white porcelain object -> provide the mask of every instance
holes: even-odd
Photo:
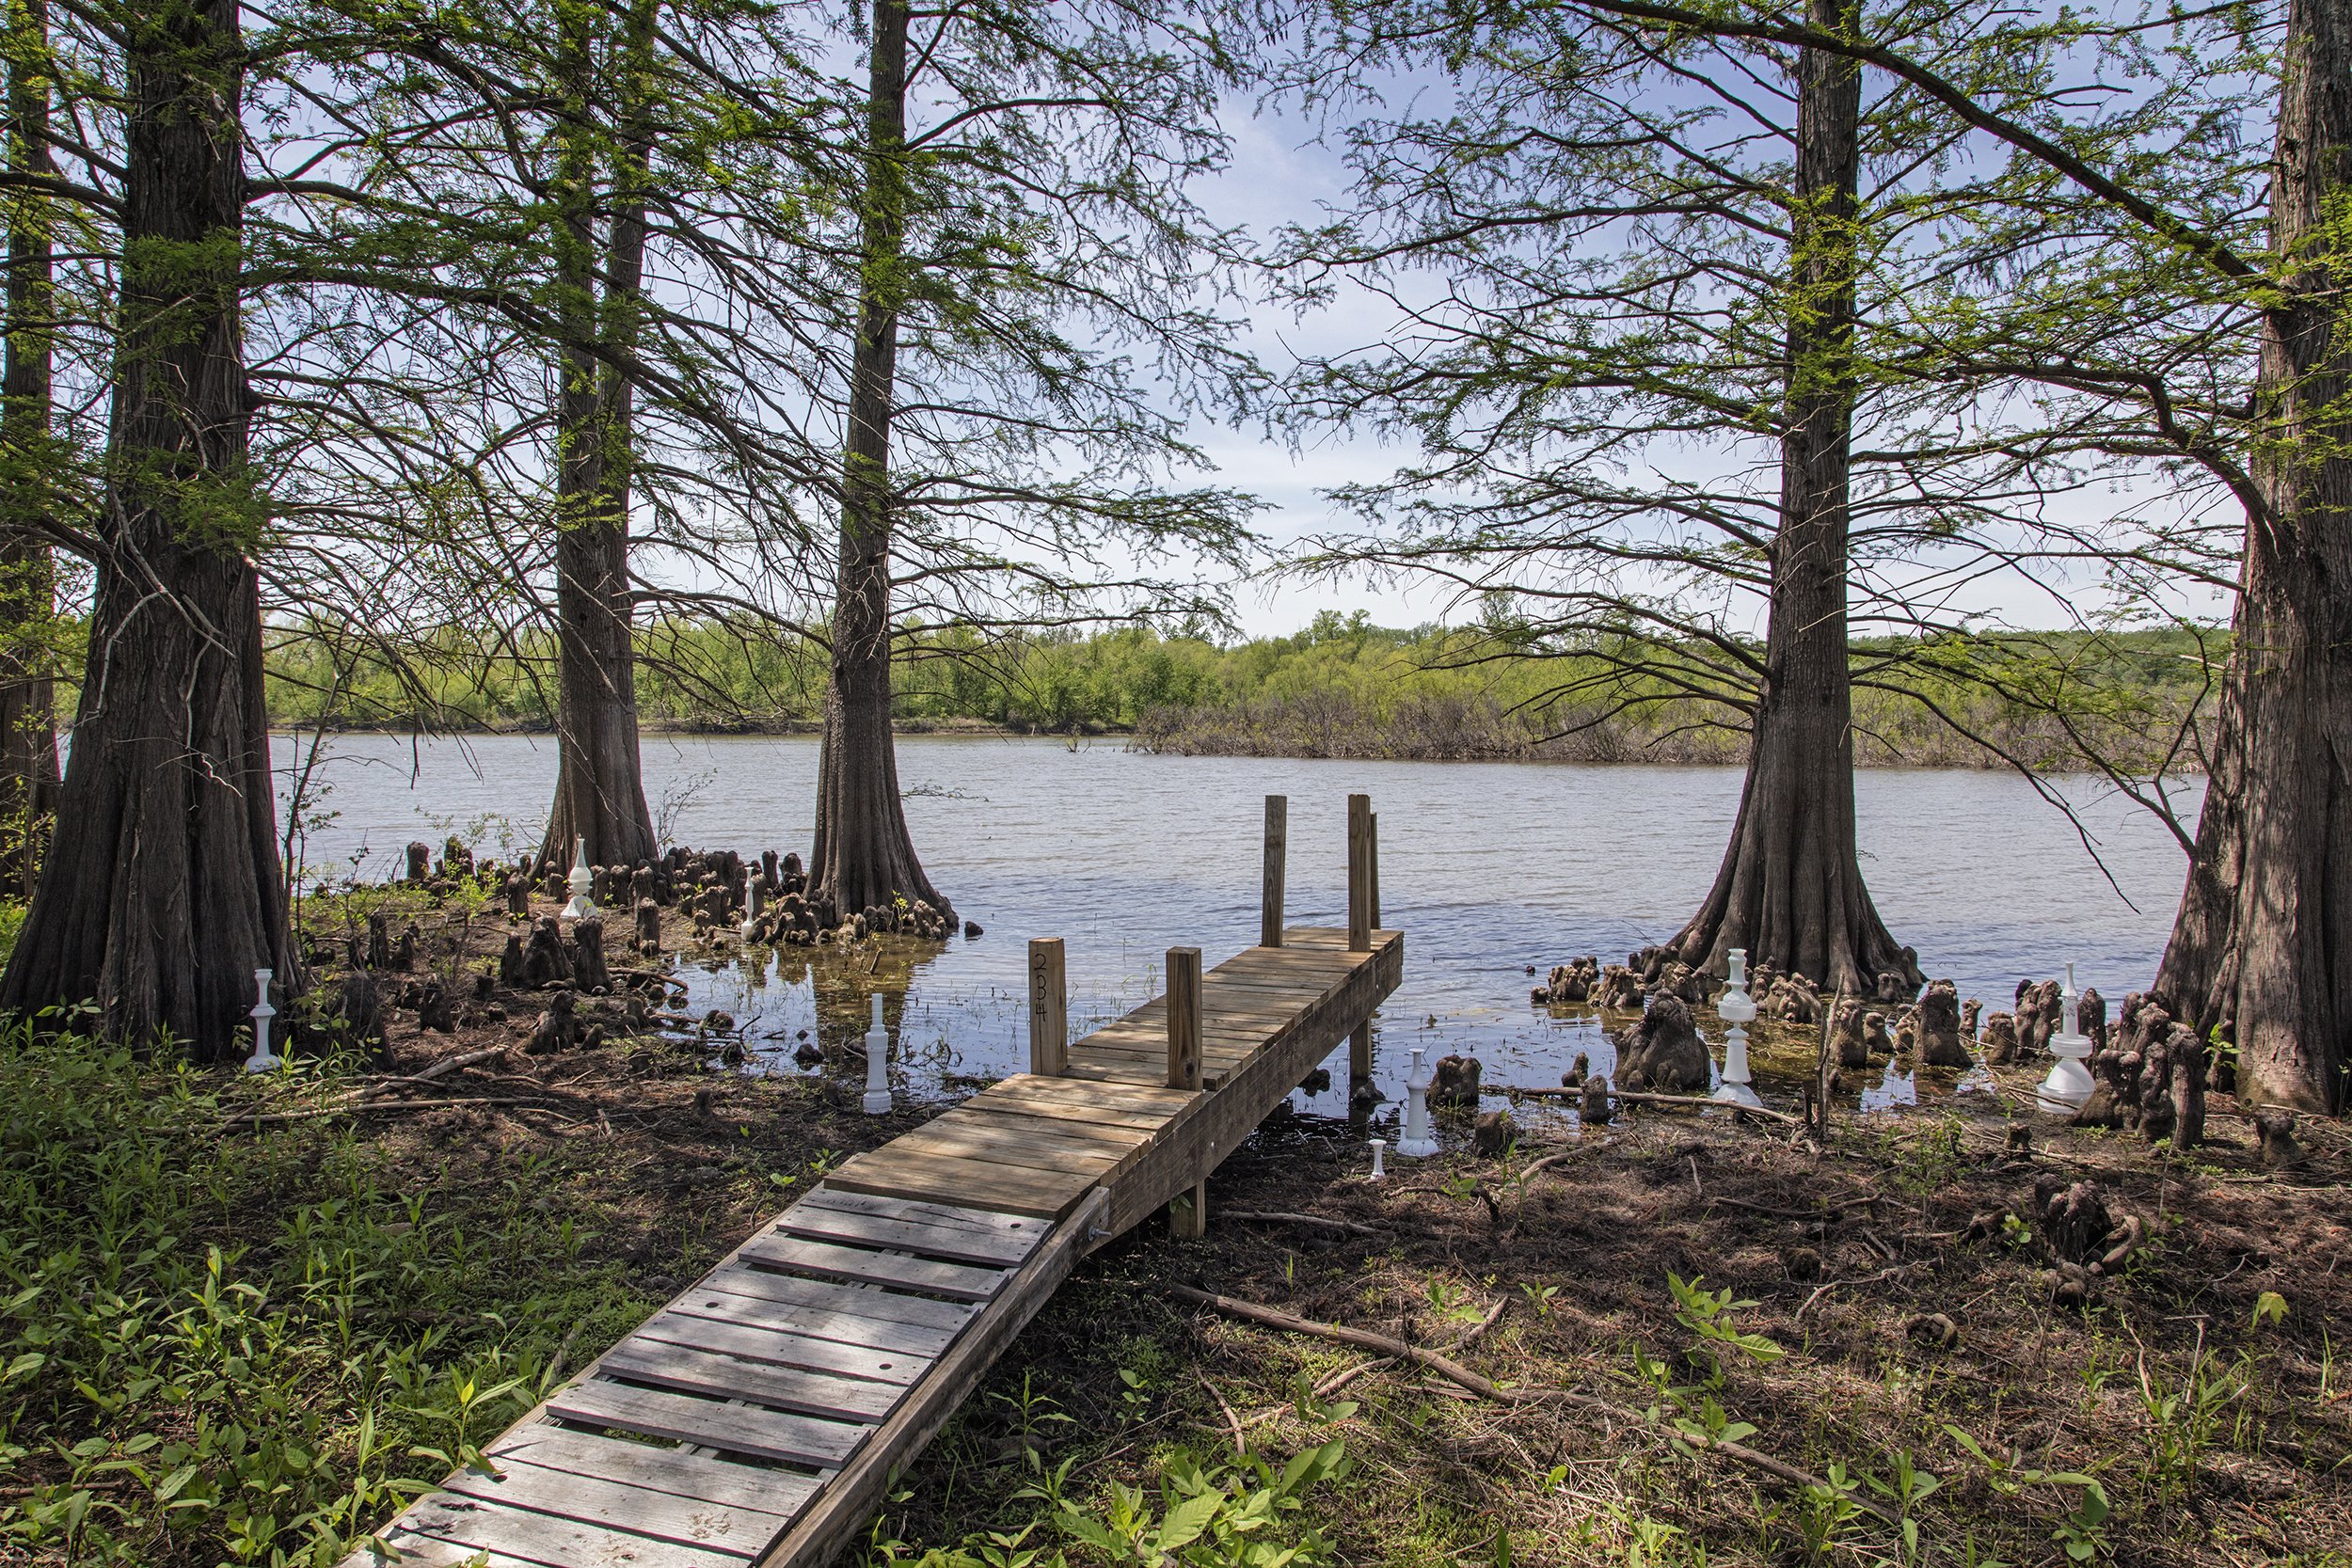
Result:
[[[1431,1132],[1427,1096],[1430,1081],[1425,1065],[1426,1048],[1416,1047],[1412,1051],[1406,1122],[1395,1150],[1403,1158],[1422,1158],[1437,1155],[1439,1147]]]
[[[1755,1020],[1757,1010],[1745,987],[1746,949],[1733,949],[1729,951],[1727,987],[1716,1008],[1727,1027],[1721,1083],[1710,1098],[1717,1102],[1760,1109],[1761,1101],[1752,1088],[1745,1025]]]
[[[755,877],[750,880],[747,890],[745,917],[739,929],[741,937],[748,942],[754,938],[756,925],[763,911],[764,893],[762,882]]]
[[[1374,1138],[1369,1141],[1373,1164],[1368,1180],[1376,1181],[1384,1179],[1386,1174],[1384,1159],[1386,1148],[1385,1140]]]
[[[573,921],[588,917],[594,912],[593,899],[594,877],[585,858],[584,836],[576,838],[576,862],[568,876],[567,881],[571,897],[561,914],[564,920]]]
[[[877,992],[872,998],[872,1023],[865,1037],[866,1059],[866,1082],[862,1109],[868,1115],[886,1114],[894,1108],[887,1079],[887,1055],[888,1037],[882,1019],[883,998]]]
[[[262,968],[255,971],[258,1000],[250,1014],[253,1024],[254,1046],[246,1065],[247,1073],[258,1073],[272,1070],[282,1064],[283,1058],[272,1053],[269,1042],[270,1022],[277,1014],[269,1000],[269,989],[274,976],[273,970]]]
[[[2071,1115],[2079,1110],[2090,1095],[2095,1084],[2085,1064],[2091,1053],[2092,1041],[2079,1031],[2079,995],[2074,983],[2074,965],[2071,962],[2066,965],[2066,978],[2062,995],[2062,1028],[2050,1039],[2050,1049],[2057,1061],[2036,1093],[2040,1109],[2054,1114]]]

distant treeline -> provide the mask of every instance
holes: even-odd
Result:
[[[1623,650],[1500,649],[1487,636],[1429,627],[1397,631],[1327,611],[1298,634],[1230,643],[1142,628],[986,640],[968,630],[911,635],[901,642],[896,707],[909,729],[992,726],[1025,733],[1125,734],[1137,748],[1171,753],[1438,759],[1502,758],[1609,762],[1736,763],[1745,755],[1741,713],[1707,696],[1696,665],[1627,672]],[[1854,650],[1857,761],[1867,766],[2005,766],[2005,757],[2041,769],[2078,767],[2092,753],[2134,772],[2167,761],[2184,720],[2205,705],[2223,647],[2217,634],[2164,629],[1859,641]],[[271,713],[278,724],[352,728],[547,729],[554,694],[547,649],[521,644],[492,655],[430,644],[394,664],[324,628],[283,629],[269,660]],[[647,725],[715,733],[791,733],[819,725],[825,668],[822,647],[712,622],[669,622],[641,635],[638,692]],[[2169,765],[2194,768],[2193,752]]]

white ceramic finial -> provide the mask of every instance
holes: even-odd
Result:
[[[1385,1141],[1376,1137],[1369,1140],[1369,1146],[1372,1155],[1372,1167],[1368,1180],[1377,1181],[1386,1178],[1384,1159],[1386,1148]]]
[[[586,918],[594,912],[593,894],[595,878],[586,861],[584,835],[576,837],[576,862],[567,878],[571,898],[562,912],[562,918],[571,921]]]
[[[866,1083],[862,1108],[869,1115],[886,1114],[894,1108],[887,1078],[887,1058],[888,1037],[882,1016],[883,999],[878,991],[872,997],[871,1025],[865,1037],[866,1058]]]
[[[1426,1048],[1415,1047],[1411,1052],[1411,1065],[1406,1122],[1395,1150],[1403,1158],[1422,1158],[1437,1155],[1439,1147],[1432,1134],[1427,1099],[1430,1083],[1424,1066]]]
[[[269,1000],[269,990],[275,972],[265,967],[254,971],[258,1000],[250,1014],[253,1025],[254,1044],[245,1069],[249,1074],[271,1070],[281,1065],[283,1058],[271,1052],[269,1042],[270,1021],[277,1014]]]
[[[2068,962],[2063,993],[2063,1027],[2050,1038],[2049,1047],[2056,1059],[2050,1072],[2037,1089],[2037,1105],[2045,1112],[2070,1116],[2080,1109],[2091,1094],[2095,1084],[2085,1064],[2091,1053],[2092,1041],[2079,1031],[2079,995],[2074,987],[2074,965]]]
[[[1731,949],[1728,955],[1728,986],[1718,1005],[1718,1013],[1726,1025],[1725,1050],[1721,1083],[1710,1098],[1717,1102],[1748,1107],[1761,1107],[1761,1101],[1752,1088],[1745,1025],[1756,1017],[1756,1007],[1745,989],[1745,949]]]

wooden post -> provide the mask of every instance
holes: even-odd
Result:
[[[1362,953],[1370,949],[1372,881],[1371,863],[1372,816],[1368,795],[1353,794],[1348,797],[1347,863],[1348,876],[1348,950]]]
[[[1198,947],[1174,947],[1167,951],[1168,1087],[1197,1091],[1201,1085],[1201,953]]]
[[[1178,1239],[1198,1239],[1206,1235],[1207,1184],[1205,1178],[1188,1192],[1180,1194],[1169,1202],[1168,1212],[1171,1237]]]
[[[1066,1072],[1068,1037],[1065,949],[1062,938],[1032,939],[1029,943],[1029,1070],[1035,1075],[1058,1077]]]
[[[1282,944],[1285,894],[1287,799],[1279,795],[1269,795],[1264,798],[1263,849],[1261,946],[1278,947]]]
[[[1381,929],[1381,904],[1380,900],[1377,827],[1377,815],[1372,813],[1368,825],[1368,927],[1372,930]]]

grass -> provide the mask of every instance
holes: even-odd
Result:
[[[470,1445],[497,1433],[548,1381],[570,1323],[593,1345],[619,1336],[655,1303],[610,1262],[589,1257],[587,1217],[564,1201],[555,1162],[519,1154],[494,1182],[459,1175],[460,1162],[410,1161],[345,1127],[231,1141],[216,1130],[220,1095],[205,1075],[75,1037],[36,1040],[19,1027],[0,1048],[0,1542],[58,1561],[138,1563],[199,1556],[243,1563],[330,1562]]]

